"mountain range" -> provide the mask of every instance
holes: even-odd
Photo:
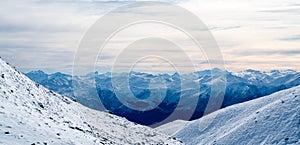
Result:
[[[203,116],[209,100],[211,92],[212,70],[205,70],[187,74],[178,75],[178,73],[172,74],[153,74],[138,72],[130,72],[128,82],[126,81],[127,77],[125,73],[119,73],[113,76],[111,72],[100,74],[96,73],[90,73],[83,76],[74,76],[61,73],[47,74],[42,71],[33,71],[25,74],[31,79],[49,89],[73,99],[86,106],[98,110],[108,110],[117,115],[125,117],[129,120],[144,125],[152,125],[163,120],[175,111],[179,111],[182,114],[193,111],[194,112],[189,120],[197,119]],[[244,71],[236,72],[232,72],[224,71],[226,79],[226,88],[221,109],[231,105],[247,101],[271,94],[278,91],[290,88],[295,86],[300,85],[300,73],[293,70],[274,70],[267,72],[258,71],[249,69]],[[157,107],[149,111],[137,110],[130,108],[119,99],[116,93],[129,100],[128,96],[133,95],[140,100],[144,100],[151,97],[159,97],[154,100],[162,100],[160,104],[145,101],[133,102],[133,104],[141,105],[145,108],[157,105]],[[125,86],[129,84],[129,88],[131,92],[123,91],[125,89],[120,89],[115,93],[117,87],[113,87],[113,80],[118,82],[118,86]],[[197,100],[196,108],[192,110],[190,106]],[[181,98],[183,105],[177,105]],[[185,89],[181,88],[183,84],[187,87]],[[181,119],[179,115],[178,117],[173,119]],[[194,87],[199,85],[199,89]],[[211,111],[215,111],[219,108]]]

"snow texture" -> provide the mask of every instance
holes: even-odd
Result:
[[[299,86],[273,94],[268,96],[235,105],[222,109],[197,120],[192,121],[188,123],[184,122],[177,122],[175,121],[157,128],[156,129],[174,136],[185,142],[187,144],[195,145],[196,144],[214,144],[235,145],[248,144],[252,145],[275,144],[299,144],[300,132],[300,86]],[[215,113],[217,116],[211,124],[205,129],[201,131],[199,128],[204,123],[210,119]],[[173,131],[169,129],[173,127]]]

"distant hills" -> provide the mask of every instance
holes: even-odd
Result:
[[[112,84],[112,80],[111,73],[97,74],[99,73],[90,73],[84,76],[76,76],[72,77],[71,75],[59,73],[47,74],[41,71],[33,71],[26,74],[29,78],[51,90],[74,99],[86,106],[94,109],[101,110],[107,109],[120,116],[123,116],[132,121],[146,125],[152,125],[163,120],[176,110],[183,113],[193,111],[195,111],[190,120],[198,119],[203,116],[207,103],[210,97],[211,87],[211,70],[205,70],[187,74],[152,74],[137,72],[131,72],[128,83],[131,91],[133,95],[141,100],[149,98],[151,95],[158,97],[156,100],[163,99],[160,104],[145,101],[139,102],[131,102],[143,106],[159,105],[155,108],[147,111],[141,111],[132,109],[123,104],[118,98]],[[274,70],[267,72],[249,70],[232,73],[227,71],[223,72],[226,77],[226,90],[222,108],[271,94],[278,91],[300,85],[300,73],[293,70]],[[125,85],[126,75],[121,73],[114,76],[114,80],[119,82],[120,86]],[[190,110],[189,106],[194,100],[198,100],[196,109]],[[121,89],[118,93],[122,95],[126,100],[129,95],[128,92]],[[184,78],[185,86],[190,87],[183,90],[180,85]],[[176,106],[181,98],[184,105]],[[195,83],[199,86],[199,90],[195,89]],[[78,90],[74,91],[73,84]],[[150,84],[156,84],[151,86]],[[181,119],[179,117],[175,119]]]

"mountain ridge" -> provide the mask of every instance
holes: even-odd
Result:
[[[297,86],[290,89],[285,90],[263,97],[246,102],[233,105],[222,109],[196,120],[188,122],[184,121],[175,121],[156,128],[156,129],[178,138],[184,141],[188,141],[188,144],[233,144],[231,145],[240,144],[295,144],[299,143],[300,115],[300,86]],[[209,124],[204,130],[200,130],[200,126],[208,122]],[[210,117],[216,116],[212,122],[210,122]]]
[[[161,107],[154,110],[158,115],[146,118],[148,115],[141,111],[137,112],[129,108],[119,101],[112,83],[113,78],[121,83],[125,83],[126,73],[116,73],[112,78],[112,73],[90,73],[85,76],[75,76],[72,79],[72,75],[51,75],[47,79],[43,80],[41,84],[54,91],[74,99],[88,107],[99,110],[109,110],[120,116],[125,117],[130,120],[145,125],[151,125],[156,123],[167,117],[172,112],[176,109],[183,113],[185,113],[188,108],[189,104],[193,103],[198,98],[197,106],[190,120],[198,119],[203,116],[207,103],[210,97],[210,92],[212,84],[211,71],[221,71],[216,69],[214,70],[208,70],[200,71],[188,74],[151,74],[139,72],[130,72],[129,81],[129,86],[132,93],[136,98],[145,99],[158,92],[162,92],[162,89],[166,89],[166,94],[160,94],[166,96],[160,96],[166,98],[162,103],[163,108]],[[236,73],[232,73],[227,71],[223,72],[227,80],[224,100],[221,107],[222,108],[232,105],[268,95],[278,91],[290,88],[294,86],[300,85],[300,72],[289,70],[274,70],[266,72],[254,70],[246,70]],[[178,99],[183,98],[183,105],[177,107]],[[127,92],[120,91],[123,97],[130,96]],[[186,89],[181,89],[180,84],[186,86]],[[199,93],[195,87],[195,85],[199,85]],[[146,106],[151,106],[151,101],[149,104],[142,102]],[[181,84],[181,80],[185,80],[186,84]],[[80,89],[74,90],[73,85]],[[150,83],[154,83],[151,88]],[[36,77],[30,77],[34,80]],[[137,104],[141,102],[133,102]],[[122,84],[124,86],[128,84]]]

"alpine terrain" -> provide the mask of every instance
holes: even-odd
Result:
[[[193,111],[194,113],[190,120],[198,119],[203,116],[206,106],[211,95],[212,76],[211,76],[212,70],[204,70],[192,73],[184,74],[173,73],[173,75],[169,74],[154,74],[139,72],[130,72],[129,77],[129,82],[124,81],[127,77],[126,73],[120,73],[113,75],[109,72],[105,73],[92,72],[82,76],[74,76],[61,73],[47,74],[42,71],[33,71],[25,74],[31,79],[49,89],[63,95],[76,100],[80,103],[93,109],[103,111],[104,108],[119,116],[125,117],[129,120],[144,125],[152,125],[165,119],[175,110],[185,113]],[[261,97],[289,88],[300,85],[300,72],[292,70],[274,70],[267,72],[248,69],[248,70],[233,73],[226,71],[222,72],[226,78],[226,90],[224,96],[224,100],[221,108],[255,99]],[[137,111],[127,107],[117,97],[117,93],[124,98],[133,94],[136,98],[143,99],[151,98],[151,96],[157,96],[165,98],[160,105],[151,111]],[[113,86],[112,79],[116,80],[120,86],[127,86],[129,83],[130,92],[123,91],[126,89],[115,90],[120,87]],[[198,100],[196,109],[190,109],[191,105],[195,103],[195,100]],[[144,101],[145,106],[152,106],[153,104]],[[186,105],[178,105],[180,99]],[[74,90],[74,86],[78,86],[79,89]],[[135,104],[141,104],[141,102],[132,102]],[[181,85],[186,86],[183,89]]]
[[[300,86],[298,86],[293,88],[275,93],[271,95],[231,106],[220,110],[196,120],[190,122],[184,121],[175,121],[159,127],[157,129],[174,136],[191,145],[200,144],[223,144],[227,145],[242,144],[251,144],[255,145],[264,144],[299,144],[300,134]],[[209,120],[216,114],[216,118],[210,123]],[[208,126],[203,128],[204,124],[209,124]]]
[[[65,97],[46,89],[42,86],[34,82],[18,71],[10,67],[7,63],[0,59],[0,133],[0,144],[10,145],[39,144],[80,144],[84,145],[99,144],[182,144],[181,142],[147,127],[130,122],[124,118],[119,117],[111,114],[90,109]]]

